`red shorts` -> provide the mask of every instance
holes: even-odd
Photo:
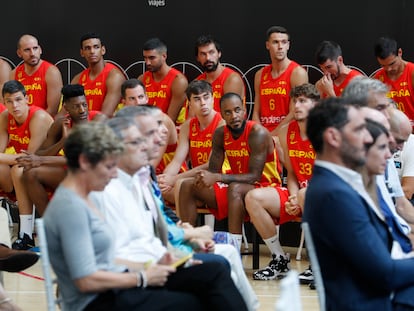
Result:
[[[291,215],[287,213],[285,208],[285,204],[288,200],[289,194],[288,189],[284,187],[274,187],[278,193],[279,194],[280,202],[280,216],[279,220],[276,219],[274,220],[275,224],[281,224],[292,221],[301,221],[301,217],[293,215]]]
[[[228,216],[228,201],[227,196],[228,184],[218,182],[214,184],[214,190],[216,199],[217,209],[213,208],[209,208],[210,212],[214,215],[217,220],[221,220],[227,218]]]
[[[221,220],[228,217],[228,200],[227,196],[228,188],[228,184],[218,182],[214,184],[214,190],[216,199],[217,209],[209,208],[210,212],[214,215],[217,220]],[[288,199],[289,195],[287,188],[273,186],[268,183],[255,183],[254,186],[255,188],[259,188],[272,186],[277,190],[279,194],[281,205],[281,212],[285,210],[284,207],[285,203]],[[249,221],[249,218],[247,214],[245,221]],[[284,222],[289,221],[288,219]],[[289,216],[284,212],[288,217]]]

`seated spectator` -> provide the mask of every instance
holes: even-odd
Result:
[[[148,151],[155,148],[152,135],[159,135],[155,130],[150,136],[144,136],[138,129],[134,119],[147,129],[157,129],[157,124],[154,118],[147,119],[143,116],[137,116],[133,119],[116,117],[109,121],[108,125],[112,128],[126,147],[118,163],[118,177],[113,179],[108,185],[103,192],[95,193],[91,196],[99,209],[114,232],[115,248],[115,255],[118,262],[126,264],[131,271],[138,264],[149,262],[156,264],[171,264],[186,255],[182,250],[169,247],[167,235],[168,229],[151,192],[149,180],[148,158]],[[242,298],[235,287],[228,271],[228,264],[223,257],[207,253],[203,259],[203,263],[178,270],[168,278],[166,285],[169,289],[189,292],[198,298],[207,309],[216,310],[235,310],[240,307],[244,310]]]
[[[317,154],[312,178],[307,188],[303,220],[309,223],[320,265],[325,288],[327,310],[353,310],[357,309],[364,310],[412,310],[413,303],[414,265],[414,258],[402,259],[392,259],[391,250],[395,243],[388,227],[376,211],[378,209],[365,189],[361,176],[356,170],[361,168],[366,162],[366,153],[365,144],[370,144],[373,140],[366,128],[366,123],[358,108],[349,106],[346,100],[338,98],[329,98],[316,106],[308,113],[307,134]]]
[[[45,212],[44,221],[51,263],[57,276],[64,310],[182,310],[201,310],[201,304],[193,295],[182,292],[171,291],[161,287],[166,283],[168,276],[176,271],[174,267],[167,265],[161,266],[157,265],[151,266],[144,271],[142,265],[140,271],[128,271],[126,267],[115,265],[113,231],[106,224],[103,216],[88,198],[90,191],[102,191],[112,178],[117,177],[117,161],[124,147],[112,130],[102,123],[92,122],[80,125],[73,129],[65,142],[64,149],[67,160],[68,173],[55,193]]]
[[[395,148],[392,149],[394,163],[397,170],[405,197],[414,205],[413,194],[414,196],[414,157],[412,157],[414,150],[414,135],[411,133],[412,129],[409,119],[404,113],[397,109],[392,109],[390,115],[391,134],[393,135],[395,142]]]
[[[157,184],[155,180],[151,180],[151,171],[149,165],[142,165],[149,163],[152,157],[157,157],[160,147],[154,134],[145,137],[146,141],[145,151],[148,153],[139,157],[142,161],[137,174],[141,183],[151,185],[151,199],[154,203],[155,207],[161,211],[161,215],[167,224],[168,236],[169,243],[177,250],[181,253],[188,254],[195,252],[193,258],[202,260],[204,262],[219,261],[221,264],[224,258],[211,254],[205,254],[206,252],[221,255],[227,259],[226,265],[230,264],[232,278],[249,308],[249,310],[256,310],[258,306],[258,300],[247,279],[238,253],[232,245],[215,245],[212,239],[212,230],[207,226],[195,228],[187,224],[177,223],[174,221],[176,217],[169,217],[166,205],[165,206]],[[112,214],[123,210],[123,216],[127,219],[142,219],[137,214],[138,210],[135,208],[131,210],[120,206],[128,204],[120,199],[120,194],[116,200],[107,189],[102,193],[103,198],[100,200],[105,209],[111,216],[107,218],[108,223],[115,228],[123,227],[128,229],[129,223],[122,223],[113,220],[119,218]],[[145,115],[150,116],[153,109],[141,106],[134,109],[129,109],[128,116],[133,116],[139,125],[146,129],[156,128],[156,119],[145,118]],[[130,258],[139,258],[140,254],[135,251],[137,247],[125,247],[121,255]],[[127,237],[128,242],[121,243],[125,245],[133,244],[135,245],[144,238],[139,235],[131,238],[131,234],[118,236],[124,240]],[[132,162],[129,157],[127,158],[122,157],[119,163],[120,168],[130,167]],[[120,127],[120,124],[126,124],[126,120],[115,120],[120,117],[116,117],[107,124],[116,127]],[[136,231],[136,229],[131,228],[130,231]],[[156,261],[158,257],[151,260]],[[116,201],[119,206],[115,206]]]

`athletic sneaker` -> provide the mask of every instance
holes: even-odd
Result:
[[[302,284],[309,284],[313,282],[314,280],[314,278],[311,266],[309,266],[305,271],[300,274],[299,275],[299,282]]]
[[[36,246],[35,245],[34,239],[30,238],[26,233],[23,236],[23,238],[19,238],[13,242],[12,247],[13,249],[18,250],[28,250]]]
[[[287,273],[290,269],[290,255],[286,253],[286,257],[283,257],[281,254],[278,259],[275,254],[272,254],[272,259],[267,267],[264,268],[253,273],[253,279],[256,280],[272,280],[278,278],[283,278]]]

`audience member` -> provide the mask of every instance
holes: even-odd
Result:
[[[161,150],[158,157],[154,158],[151,163],[156,169],[156,174],[162,173],[165,168],[173,159],[177,145],[178,137],[174,122],[171,119],[167,114],[162,111],[159,107],[155,106],[154,112],[157,116],[159,126],[162,139],[160,142]],[[137,79],[128,79],[121,85],[122,106],[128,107],[126,106],[148,105],[148,97],[146,94],[145,87],[141,81]],[[187,169],[185,163],[180,168],[182,171]]]
[[[200,64],[204,72],[195,79],[200,80],[205,80],[211,84],[213,89],[214,107],[216,111],[220,112],[220,101],[222,96],[226,93],[232,92],[238,94],[245,102],[245,88],[244,83],[241,77],[238,73],[222,64],[220,60],[222,53],[220,43],[210,35],[202,35],[197,38],[195,45],[195,54],[197,62]]]
[[[44,109],[53,117],[57,114],[60,101],[60,91],[63,85],[62,76],[58,68],[52,64],[42,59],[41,60],[42,50],[39,44],[37,38],[29,34],[25,34],[19,38],[17,45],[17,56],[22,59],[23,63],[10,72],[10,80],[16,80],[22,83],[26,90],[28,97],[28,104],[37,106]]]
[[[340,96],[343,90],[350,81],[355,77],[362,74],[358,71],[350,68],[346,66],[343,59],[342,50],[339,44],[333,41],[322,41],[318,46],[315,54],[317,63],[324,74],[322,78],[317,81],[315,85],[321,95],[322,98]]]
[[[412,155],[414,152],[414,136],[411,132],[412,128],[409,119],[404,113],[397,109],[393,109],[390,114],[390,119],[391,133],[394,137],[396,147],[392,150],[393,154],[393,158],[400,180],[402,188],[406,198],[413,204],[414,184],[414,164]]]
[[[307,134],[317,154],[312,178],[307,189],[303,220],[309,223],[320,265],[326,294],[326,308],[334,310],[355,310],[356,305],[365,310],[409,310],[412,298],[411,288],[414,282],[414,275],[413,271],[414,259],[392,259],[390,254],[393,240],[388,227],[378,213],[378,209],[366,191],[360,174],[355,171],[365,165],[366,151],[364,145],[374,142],[366,128],[365,120],[358,108],[348,105],[345,98],[331,98],[324,101],[311,110],[308,117]],[[332,217],[333,208],[335,212],[335,221]]]
[[[405,113],[410,120],[412,126],[414,126],[414,95],[412,91],[414,84],[414,64],[403,59],[402,56],[402,50],[395,39],[387,37],[380,37],[375,44],[374,51],[378,62],[382,68],[374,74],[374,78],[378,79],[384,83],[389,87],[388,97],[392,99],[397,104],[397,108]]]
[[[124,74],[114,65],[104,60],[104,56],[106,52],[106,46],[99,34],[93,33],[87,33],[82,36],[80,40],[80,55],[85,59],[88,64],[88,68],[84,70],[73,78],[71,84],[80,84],[84,87],[89,110],[95,110],[100,111],[108,117],[112,117],[117,106],[120,102],[120,89],[122,84],[125,80]]]
[[[142,310],[146,309],[159,310],[165,309],[182,310],[196,310],[201,308],[199,302],[189,294],[169,291],[158,287],[163,286],[169,274],[175,272],[175,268],[170,266],[159,267],[153,266],[144,271],[130,271],[124,266],[115,264],[115,247],[113,238],[118,232],[113,232],[111,227],[106,224],[102,214],[88,197],[90,191],[102,191],[112,178],[117,177],[117,162],[120,154],[123,150],[123,144],[111,129],[102,123],[92,122],[80,125],[73,129],[65,142],[65,155],[67,159],[68,173],[57,190],[44,215],[44,221],[51,262],[58,279],[58,284],[63,301],[64,310]],[[75,240],[78,247],[73,247]]]
[[[33,153],[38,149],[46,137],[47,132],[53,121],[52,117],[44,110],[34,105],[29,106],[28,101],[28,97],[24,86],[19,82],[15,80],[10,80],[4,84],[2,91],[5,105],[7,110],[0,113],[0,187],[4,192],[9,193],[14,190],[17,198],[20,218],[19,236],[17,240],[13,243],[12,247],[16,249],[28,249],[34,246],[34,241],[32,237],[33,229],[33,204],[29,198],[26,186],[23,181],[23,168],[18,165],[16,159],[25,151]],[[5,153],[7,147],[12,149]]]
[[[152,38],[145,42],[143,46],[143,54],[146,70],[143,75],[139,75],[138,79],[144,83],[145,88],[148,98],[148,103],[157,106],[165,113],[176,123],[181,123],[185,120],[178,120],[179,114],[185,103],[185,93],[188,83],[187,78],[179,71],[171,67],[166,63],[167,57],[167,46],[159,38]]]
[[[170,247],[169,241],[171,233],[165,223],[163,215],[152,191],[150,172],[148,165],[151,155],[148,151],[157,147],[154,143],[153,137],[141,135],[133,120],[137,120],[143,127],[155,127],[157,122],[153,119],[143,118],[144,109],[136,109],[137,113],[132,121],[132,125],[128,125],[128,120],[117,117],[108,123],[114,130],[120,139],[127,142],[141,139],[141,143],[135,146],[126,145],[126,149],[118,164],[118,178],[111,181],[99,198],[99,207],[103,210],[108,224],[120,234],[115,234],[115,256],[122,261],[127,260],[143,263],[149,261],[160,264],[167,264],[186,254],[182,248]],[[210,254],[196,254],[193,258],[202,260],[203,264],[178,270],[175,274],[170,276],[166,286],[172,290],[182,290],[187,291],[198,297],[204,305],[215,310],[229,308],[233,310],[242,305],[238,300],[242,300],[240,295],[235,294],[236,290],[227,269],[228,263],[223,257]],[[209,250],[209,244],[201,244],[205,247]],[[116,228],[123,228],[122,233]],[[131,126],[135,126],[135,130],[131,130]]]
[[[290,35],[284,27],[278,26],[273,26],[268,29],[266,34],[267,38],[266,44],[266,48],[269,52],[271,63],[263,68],[256,72],[254,80],[255,99],[252,119],[266,127],[274,137],[277,133],[277,129],[293,120],[293,109],[289,96],[290,90],[294,87],[308,82],[308,75],[305,69],[295,62],[289,59],[287,55],[290,48]]]
[[[390,130],[390,126],[389,122],[391,109],[395,109],[391,104],[390,100],[387,96],[388,87],[379,80],[361,76],[353,79],[344,90],[342,96],[351,104],[356,106],[373,108],[382,113],[386,118],[382,120],[373,119],[385,125],[389,131]],[[388,160],[387,169],[385,175],[379,175],[377,180],[380,185],[381,189],[384,189],[383,185],[385,184],[388,190],[394,198],[397,212],[410,226],[414,228],[414,211],[411,204],[405,196],[400,183],[394,162],[390,159]],[[394,149],[395,141],[393,135],[390,135],[390,141],[391,149]]]
[[[181,218],[194,226],[197,214],[196,206],[199,202],[206,205],[218,220],[228,217],[229,231],[233,239],[237,242],[237,247],[239,251],[242,237],[242,225],[246,215],[244,200],[246,193],[256,187],[262,187],[272,185],[280,185],[281,181],[278,171],[279,165],[275,149],[274,141],[268,131],[262,126],[253,121],[246,121],[245,116],[246,111],[240,96],[234,93],[226,93],[221,100],[221,116],[227,124],[216,129],[213,135],[211,155],[208,164],[208,170],[199,170],[194,178],[183,180],[180,189],[177,209],[179,209]],[[222,174],[222,167],[226,156],[231,166],[231,174]]]

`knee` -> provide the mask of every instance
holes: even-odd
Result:
[[[258,189],[253,189],[246,194],[245,199],[246,210],[251,210],[260,203],[260,200],[261,198],[257,190]]]
[[[247,186],[246,184],[236,183],[231,183],[228,188],[228,196],[229,200],[245,199],[244,198],[245,196],[248,191],[246,187]]]
[[[25,182],[29,182],[31,183],[37,181],[37,172],[35,168],[33,168],[29,170],[23,172],[23,179]]]

